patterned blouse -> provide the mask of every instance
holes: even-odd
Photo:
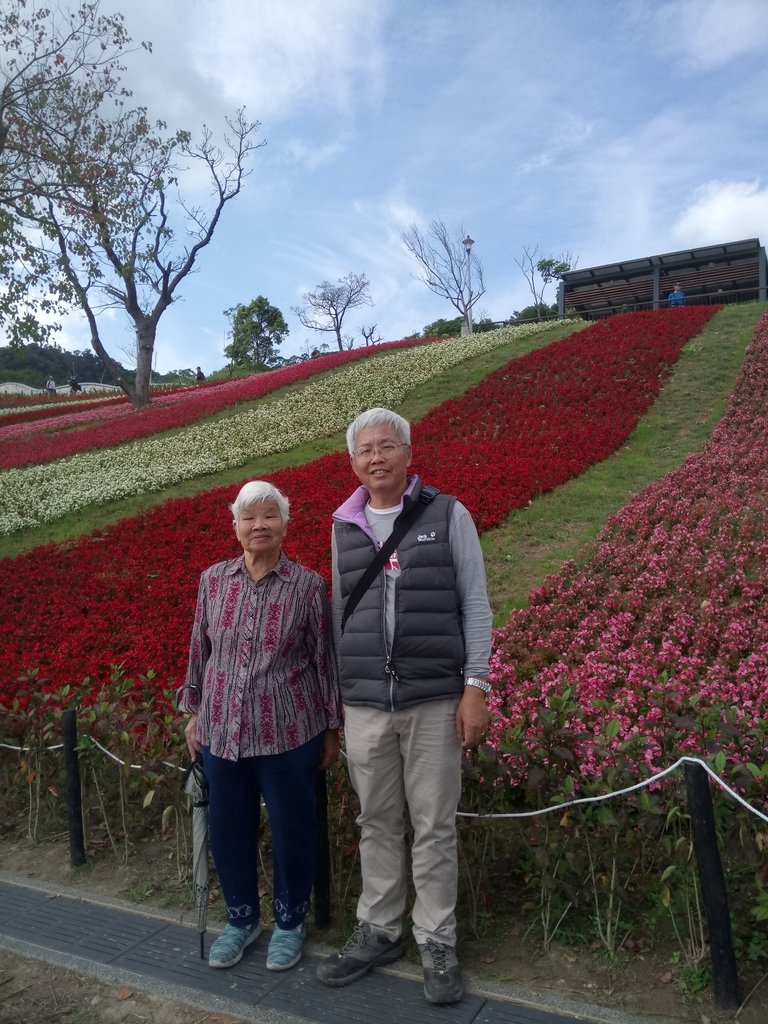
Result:
[[[339,690],[326,585],[318,574],[287,559],[282,552],[275,568],[256,583],[249,576],[242,556],[212,566],[201,575],[186,681],[179,691],[179,710],[198,714],[196,736],[215,756],[228,760],[281,753],[296,748],[326,730],[341,727]]]

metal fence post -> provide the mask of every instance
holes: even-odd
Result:
[[[717,1008],[732,1009],[739,1006],[737,969],[733,945],[727,893],[717,841],[713,807],[707,773],[700,764],[686,763],[685,768],[686,787],[692,834],[702,894],[708,926],[714,997]]]
[[[81,791],[77,747],[77,727],[75,710],[67,709],[62,712],[62,734],[64,755],[70,858],[72,866],[83,866],[86,862],[82,815]]]

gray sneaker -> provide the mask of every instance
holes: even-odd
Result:
[[[426,943],[419,945],[424,973],[424,991],[427,1001],[434,1004],[449,1004],[458,1002],[462,999],[464,991],[463,982],[455,950],[453,947],[428,939]]]
[[[341,987],[356,981],[374,967],[394,962],[404,954],[400,939],[392,940],[372,931],[367,924],[358,925],[341,950],[319,964],[317,970],[317,978],[321,983],[334,987]]]

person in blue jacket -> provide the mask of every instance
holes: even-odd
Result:
[[[679,283],[676,283],[673,291],[670,292],[668,296],[668,308],[677,307],[685,305],[685,293],[682,289]]]

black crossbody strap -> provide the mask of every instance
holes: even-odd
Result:
[[[427,486],[421,489],[418,498],[406,512],[401,514],[394,526],[392,532],[376,553],[375,557],[358,580],[346,603],[342,617],[341,630],[343,634],[346,623],[364,594],[370,586],[373,580],[383,567],[411,525],[440,492],[437,488]]]

